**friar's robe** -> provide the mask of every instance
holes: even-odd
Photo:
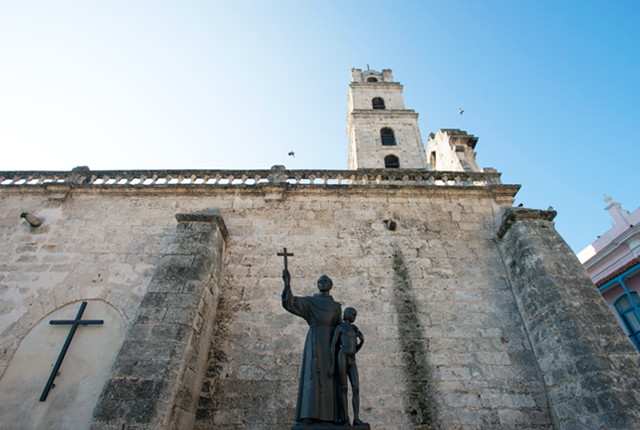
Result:
[[[333,300],[332,296],[323,296],[319,294],[309,297],[297,297],[292,295],[290,289],[285,288],[282,297],[282,305],[288,311],[305,319],[310,327],[306,338],[301,369],[295,419],[301,421],[308,418],[332,422],[340,422],[342,418],[342,413],[338,411],[337,372],[332,377],[328,377],[328,371],[331,365],[331,344],[335,327],[342,322],[342,313],[341,304]]]

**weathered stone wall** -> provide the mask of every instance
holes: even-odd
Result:
[[[92,413],[125,337],[124,320],[118,310],[100,300],[89,300],[81,319],[102,319],[103,324],[79,326],[63,362],[44,401],[39,401],[45,390],[45,384],[49,379],[70,331],[70,325],[50,325],[50,320],[74,320],[79,312],[82,303],[71,303],[56,310],[38,323],[21,342],[0,381],[0,430],[55,430],[86,429]]]
[[[388,155],[395,155],[399,159],[401,169],[425,169],[427,163],[423,144],[417,121],[417,114],[404,112],[393,113],[382,111],[358,112],[349,115],[353,117],[350,138],[355,139],[353,144],[356,151],[357,165],[349,168],[374,168],[379,169],[385,167],[384,158]],[[393,129],[396,145],[385,146],[381,144],[381,129],[387,127]]]
[[[109,429],[115,424],[135,425],[139,430],[160,428],[173,429],[192,429],[204,373],[218,301],[222,271],[222,257],[224,250],[224,242],[228,237],[226,227],[217,209],[193,213],[176,215],[179,222],[176,236],[160,263],[142,303],[138,317],[119,354],[112,377],[107,383],[94,413],[92,429]]]
[[[367,110],[372,109],[372,99],[376,97],[382,97],[385,103],[385,109],[390,110],[404,110],[405,107],[402,95],[403,86],[398,83],[392,82],[380,82],[376,83],[351,83],[348,101],[348,106],[349,110]]]
[[[314,294],[316,278],[325,273],[334,279],[333,297],[360,312],[356,322],[368,341],[358,357],[361,377],[362,417],[380,429],[430,428],[552,428],[543,385],[494,241],[500,207],[510,204],[516,188],[505,186],[480,187],[440,186],[407,187],[283,186],[194,189],[176,187],[172,189],[75,190],[63,201],[51,201],[40,189],[29,193],[2,193],[2,243],[11,245],[11,260],[2,263],[2,298],[12,300],[11,309],[25,309],[17,324],[4,331],[17,344],[43,304],[45,292],[59,298],[49,308],[94,294],[119,305],[131,327],[156,265],[176,234],[175,214],[219,207],[229,232],[215,328],[196,419],[198,429],[281,429],[292,424],[303,341],[307,330],[305,322],[283,310],[280,304],[282,259],[275,255],[285,246],[296,255],[290,261],[293,290],[298,295]],[[39,215],[54,210],[59,215],[41,231],[24,226],[17,216],[24,209]],[[57,252],[66,259],[66,272],[47,260]],[[19,295],[21,277],[29,278],[30,293]],[[396,231],[387,229],[383,220],[396,220]]]
[[[429,135],[426,152],[429,162],[429,168],[433,170],[457,171],[461,171],[465,170],[457,154],[456,149],[450,140],[450,136],[446,133],[439,131],[438,133]],[[433,165],[432,153],[435,153],[435,165]]]
[[[78,194],[67,198],[65,193],[21,192],[0,192],[0,378],[20,342],[31,328],[44,317],[64,305],[85,299],[101,299],[112,305],[121,312],[129,329],[138,311],[140,303],[162,254],[175,234],[176,222],[172,215],[180,211],[176,199],[147,199],[134,196],[87,194]],[[19,216],[22,211],[32,212],[45,221],[40,227],[33,228]]]
[[[427,161],[423,144],[417,121],[418,115],[412,110],[405,110],[402,94],[402,87],[399,83],[387,82],[368,83],[365,78],[370,73],[378,74],[378,79],[383,78],[377,72],[367,71],[362,73],[353,70],[351,75],[366,82],[352,82],[349,87],[348,102],[347,131],[350,139],[349,162],[349,169],[378,168],[385,168],[384,158],[389,155],[393,155],[399,159],[400,168],[426,169]],[[380,133],[382,128],[389,128],[393,130],[397,145],[382,146]],[[372,100],[377,97],[383,98],[385,105],[385,109],[373,109]],[[384,79],[393,79],[389,70],[385,75]]]
[[[640,397],[638,390],[640,357],[579,261],[552,226],[556,212],[513,208],[507,211],[499,232],[500,244],[515,296],[544,379],[559,429],[621,429],[640,428],[640,413],[637,408]]]
[[[439,428],[551,428],[546,396],[494,240],[496,228],[495,215],[500,209],[490,192],[465,190],[404,189],[393,188],[354,190],[303,189],[286,191],[282,200],[268,202],[255,198],[239,198],[228,211],[222,210],[230,230],[225,272],[209,365],[196,422],[197,429],[282,429],[292,423],[306,323],[283,310],[280,304],[282,259],[275,255],[285,246],[296,255],[290,260],[293,290],[297,295],[313,295],[317,278],[324,273],[334,280],[333,298],[360,311],[356,322],[368,340],[359,355],[363,417],[380,429]],[[388,230],[383,220],[396,220],[397,230]]]

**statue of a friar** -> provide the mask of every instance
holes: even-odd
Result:
[[[317,284],[319,293],[312,296],[300,297],[292,295],[290,281],[291,277],[285,262],[285,268],[283,272],[284,288],[282,295],[282,305],[288,311],[305,319],[309,326],[309,330],[306,338],[301,369],[295,419],[298,423],[306,425],[342,423],[345,419],[338,402],[340,396],[334,375],[330,376],[329,371],[332,364],[331,347],[335,328],[342,322],[342,313],[341,304],[333,299],[329,293],[333,285],[331,279],[324,275],[319,278]],[[286,247],[284,251],[286,263]]]

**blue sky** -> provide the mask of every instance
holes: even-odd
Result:
[[[94,169],[265,168],[281,163],[292,169],[318,168],[343,169],[347,167],[346,103],[350,68],[393,69],[395,79],[404,85],[405,105],[417,111],[423,139],[440,128],[460,128],[479,137],[477,164],[503,171],[503,182],[523,185],[515,200],[528,208],[557,209],[556,227],[576,253],[611,227],[602,199],[605,192],[631,211],[640,205],[637,186],[640,134],[640,1],[422,1],[418,2],[344,1],[56,1],[1,1],[0,9],[0,170],[68,170],[80,164]]]

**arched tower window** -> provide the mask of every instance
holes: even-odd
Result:
[[[377,78],[373,77],[368,77],[367,80],[367,82],[378,82]]]
[[[373,109],[385,109],[385,104],[383,99],[379,97],[377,97],[372,100],[372,105]]]
[[[635,307],[630,300],[632,299],[636,304],[640,303],[638,295],[635,291],[630,291],[631,298],[626,294],[616,301],[614,305],[620,316],[624,322],[631,339],[635,343],[636,348],[640,349],[640,315],[637,315]]]
[[[400,166],[398,157],[394,155],[389,155],[384,158],[385,166],[385,168],[399,168]]]
[[[389,146],[397,145],[396,144],[396,142],[393,130],[389,128],[386,127],[381,129],[381,139],[382,145]]]

